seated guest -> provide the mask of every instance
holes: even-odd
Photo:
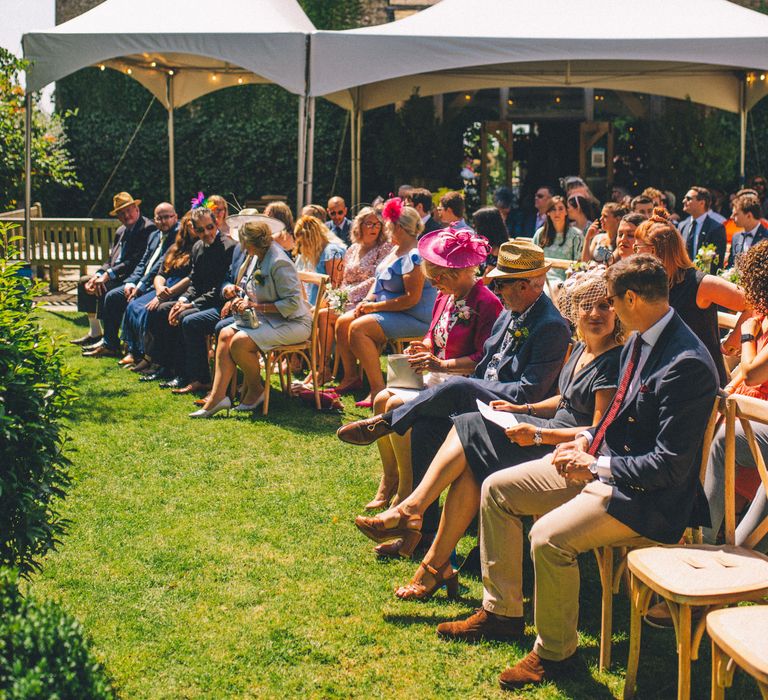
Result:
[[[86,335],[70,342],[76,345],[87,347],[101,340],[103,335],[99,321],[103,313],[103,303],[106,293],[120,285],[133,272],[146,250],[148,238],[156,227],[149,219],[141,215],[139,207],[141,200],[135,200],[128,192],[121,192],[113,197],[113,208],[109,215],[119,219],[122,225],[116,230],[108,260],[104,262],[94,274],[81,276],[78,284],[77,301],[78,311],[87,313],[90,327]]]
[[[745,395],[768,401],[768,243],[761,242],[739,256],[740,285],[744,290],[747,305],[755,314],[741,325],[741,359],[735,374],[726,388],[729,393]],[[721,425],[713,441],[710,451],[704,485],[704,489],[709,506],[711,526],[704,529],[704,542],[715,544],[724,518],[725,468],[725,426]],[[736,544],[741,546],[768,513],[768,502],[764,485],[761,484],[749,508],[736,529]],[[735,451],[735,463],[741,467],[756,468],[757,466],[740,422],[736,420]],[[752,427],[758,447],[764,459],[768,459],[768,426],[756,422]],[[755,547],[760,551],[768,552],[768,536]]]
[[[420,392],[417,397],[394,410],[343,426],[337,433],[340,440],[353,444],[369,444],[393,432],[403,435],[411,428],[411,456],[414,484],[419,484],[427,469],[451,429],[455,415],[477,411],[477,398],[487,403],[501,398],[517,405],[539,402],[553,394],[570,339],[569,325],[543,292],[548,269],[542,249],[525,239],[501,244],[497,268],[491,273],[507,310],[500,315],[484,347],[484,354],[470,378],[453,377],[438,386]],[[421,528],[423,532],[435,532],[437,528],[437,513],[429,508],[424,514]],[[410,539],[399,549],[403,555],[409,555],[416,543]],[[390,540],[401,535],[388,529],[381,539]]]
[[[128,304],[123,321],[123,339],[127,344],[129,353],[137,362],[134,370],[142,371],[151,367],[151,358],[145,356],[144,339],[147,328],[148,314],[158,308],[160,303],[178,299],[186,290],[189,284],[189,276],[191,269],[191,251],[197,239],[195,235],[190,212],[182,217],[172,243],[162,259],[158,260],[159,267],[151,282],[154,290],[135,298]]]
[[[438,291],[429,331],[421,342],[413,342],[407,350],[410,365],[419,373],[425,374],[424,387],[436,386],[452,375],[470,375],[483,355],[483,347],[502,308],[501,302],[477,277],[478,265],[485,261],[490,247],[485,239],[466,230],[444,229],[423,236],[419,241],[418,248],[425,276]],[[403,499],[413,490],[410,455],[410,433],[402,437],[393,433],[377,442],[382,461],[383,474],[377,494],[365,508],[374,509],[386,506],[396,491],[398,501]],[[388,388],[376,395],[373,406],[376,413],[391,411],[417,395],[415,390]],[[498,212],[490,208],[500,220]]]
[[[358,386],[354,363],[359,361],[368,378],[371,392],[369,397],[360,402],[361,407],[371,406],[371,398],[385,387],[379,359],[388,338],[423,336],[429,327],[436,291],[424,277],[421,267],[421,259],[416,248],[418,235],[422,229],[421,219],[415,209],[403,205],[399,198],[389,199],[381,214],[387,222],[388,236],[394,248],[378,265],[374,281],[365,297],[352,310],[345,313],[338,319],[336,333],[337,347],[344,369],[344,379],[339,386],[339,393],[351,391]]]
[[[134,298],[144,295],[151,291],[152,282],[162,262],[163,257],[175,238],[178,227],[178,218],[173,206],[168,203],[161,203],[155,209],[154,219],[157,229],[150,234],[143,256],[132,272],[123,283],[107,292],[103,301],[102,320],[104,336],[100,344],[93,349],[85,351],[82,355],[93,357],[116,357],[120,350],[119,330],[127,307]],[[130,351],[119,363],[121,366],[134,364],[134,357]]]
[[[580,194],[571,194],[567,200],[567,212],[568,218],[572,224],[581,231],[582,236],[586,236],[588,229],[597,218],[596,213],[596,208],[597,204],[591,199]]]
[[[577,227],[568,224],[566,204],[562,196],[551,197],[551,201],[546,213],[546,220],[543,226],[534,234],[533,243],[544,249],[545,257],[573,261],[579,260],[583,245],[583,235]],[[550,281],[555,282],[565,280],[565,270],[551,269],[548,275]]]
[[[325,208],[317,204],[308,204],[303,207],[301,212],[301,216],[313,216],[321,221],[321,222],[326,223],[327,221],[327,212]]]
[[[208,197],[207,202],[207,206],[213,211],[216,225],[220,233],[224,236],[230,236],[230,228],[227,222],[228,212],[228,206],[226,200],[220,195],[215,194]]]
[[[266,353],[276,347],[303,342],[310,338],[312,317],[310,307],[303,298],[296,268],[284,251],[272,238],[272,231],[267,223],[260,221],[250,221],[240,229],[240,243],[250,258],[241,282],[246,293],[231,302],[235,322],[220,331],[216,351],[214,383],[211,392],[201,409],[190,414],[191,418],[208,418],[223,410],[228,410],[232,405],[227,392],[233,374],[239,365],[244,375],[244,393],[236,411],[254,411],[264,402],[264,390],[261,374],[260,352]]]
[[[632,212],[642,215],[643,217],[647,219],[651,217],[655,206],[653,200],[647,196],[642,194],[635,197],[631,200],[630,208]]]
[[[558,395],[527,406],[503,401],[494,401],[489,405],[496,410],[520,414],[519,423],[506,430],[484,418],[478,411],[455,416],[453,427],[417,489],[397,506],[374,519],[360,519],[364,526],[377,532],[404,517],[414,530],[428,505],[439,498],[441,491],[450,486],[446,499],[437,536],[410,583],[396,590],[397,597],[408,599],[423,599],[430,596],[446,581],[454,589],[457,579],[449,560],[451,553],[478,511],[481,483],[493,472],[547,455],[555,445],[575,439],[579,433],[598,423],[612,401],[617,386],[621,344],[621,327],[608,300],[603,268],[575,275],[566,282],[565,291],[558,296],[559,309],[575,325],[579,341],[560,375]]]
[[[343,198],[339,196],[335,196],[328,199],[327,212],[329,220],[325,222],[326,227],[347,246],[350,245],[350,231],[352,223],[347,216],[348,210],[345,202]]]
[[[312,216],[302,216],[297,222],[294,229],[296,264],[296,269],[300,271],[309,271],[329,275],[332,287],[336,287],[341,280],[343,272],[343,260],[346,249],[344,245],[332,241],[331,237],[332,233],[323,224],[320,220]],[[318,286],[313,284],[307,286],[308,303],[313,306],[317,303]]]
[[[379,264],[393,249],[387,238],[382,219],[371,207],[363,207],[358,213],[352,225],[350,236],[353,243],[345,254],[343,262],[343,276],[338,289],[346,300],[342,307],[330,302],[319,312],[318,354],[323,367],[321,371],[321,380],[323,384],[330,380],[332,372],[329,357],[336,331],[336,324],[341,314],[353,310],[369,292],[373,283],[376,269]],[[355,376],[356,372],[354,368],[345,367],[345,377]],[[304,383],[311,386],[311,374]]]
[[[646,218],[639,214],[630,213],[622,217],[619,223],[615,245],[613,252],[607,251],[608,259],[608,265],[635,254],[634,250],[635,240],[635,232],[638,226],[644,222]],[[598,247],[598,257],[604,257]]]
[[[486,259],[478,267],[487,285],[490,281],[487,276],[495,267],[498,256],[499,246],[510,239],[506,228],[497,207],[483,207],[475,212],[473,219],[474,229],[477,234],[486,238],[490,246],[490,251]]]
[[[468,224],[464,221],[465,209],[465,202],[462,193],[457,191],[450,191],[441,196],[437,212],[442,227],[451,226],[457,229],[464,229],[469,228]]]
[[[419,214],[424,226],[422,236],[433,231],[442,229],[444,226],[432,216],[433,203],[432,194],[428,189],[422,188],[415,188],[411,190],[411,204]]]
[[[282,230],[273,235],[274,240],[290,255],[295,245],[295,241],[293,237],[293,232],[295,225],[293,214],[289,206],[284,202],[272,202],[264,209],[264,215],[282,222],[284,226]]]
[[[628,209],[620,204],[609,202],[603,206],[599,221],[595,221],[588,229],[586,233],[580,259],[584,262],[594,261],[604,264],[608,264],[611,255],[616,248],[617,242],[618,227],[623,217],[628,214]]]
[[[202,310],[221,307],[219,288],[225,276],[237,244],[228,236],[222,236],[216,224],[213,212],[204,206],[192,209],[191,216],[195,233],[198,239],[192,247],[191,258],[190,283],[183,295],[176,301],[162,301],[154,311],[149,312],[147,323],[149,339],[144,351],[161,367],[158,371],[143,378],[149,381],[162,380],[161,388],[182,388],[189,382],[182,375],[185,368],[185,350],[181,328],[184,317]]]
[[[730,268],[735,266],[739,256],[761,241],[768,238],[768,230],[762,225],[760,220],[762,215],[761,206],[757,197],[740,196],[733,199],[732,218],[734,222],[743,232],[735,234],[732,240],[728,258],[724,264],[724,268]]]
[[[706,518],[706,505],[699,480],[699,462],[703,435],[717,390],[717,373],[705,347],[667,303],[668,283],[663,265],[651,255],[637,255],[612,265],[606,272],[608,295],[624,328],[633,331],[622,354],[619,388],[599,423],[570,442],[560,444],[552,454],[495,473],[483,482],[480,500],[480,547],[484,594],[482,608],[464,621],[441,623],[436,630],[442,638],[472,641],[480,639],[521,640],[524,634],[523,589],[524,516],[538,515],[529,535],[535,578],[534,615],[538,635],[531,654],[499,676],[501,687],[508,690],[551,680],[571,667],[564,663],[578,651],[579,583],[578,555],[596,548],[620,543],[635,546],[654,542],[677,544],[687,526],[703,524]]]
[[[658,209],[650,219],[643,223],[635,230],[634,253],[649,253],[660,259],[667,272],[669,283],[669,303],[708,349],[717,369],[721,386],[725,385],[728,380],[721,349],[717,313],[718,305],[734,311],[743,311],[745,307],[743,290],[717,275],[706,274],[696,269],[687,254],[680,234],[667,218],[666,210]]]

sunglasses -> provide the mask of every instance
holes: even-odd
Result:
[[[684,196],[682,201],[692,201],[695,199],[699,199],[697,198],[692,197],[685,195],[687,196]]]
[[[216,228],[215,224],[208,224],[203,227],[201,227],[195,226],[194,229],[196,233],[202,233],[206,231],[210,231],[215,229]]]

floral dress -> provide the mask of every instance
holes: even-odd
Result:
[[[392,248],[392,243],[386,241],[364,252],[360,243],[355,243],[349,248],[344,258],[344,271],[341,289],[345,290],[348,296],[345,306],[344,311],[352,310],[367,294],[375,277],[376,269],[379,264],[390,252]]]

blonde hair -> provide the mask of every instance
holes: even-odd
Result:
[[[422,266],[425,276],[429,279],[434,279],[438,276],[446,277],[452,280],[456,279],[468,269],[472,270],[474,275],[476,276],[479,270],[477,266],[470,268],[451,268],[438,265],[426,260],[422,260]]]
[[[314,268],[317,264],[325,247],[330,243],[329,230],[318,217],[304,215],[300,217],[296,224],[294,231],[294,236],[296,243],[294,250],[297,256],[299,255]]]
[[[369,206],[365,206],[358,212],[353,221],[350,232],[350,237],[353,242],[359,243],[363,240],[362,229],[365,219],[372,215],[375,216],[380,225],[379,234],[376,241],[376,246],[380,245],[386,241],[387,237],[383,220],[380,212]]]
[[[419,214],[415,208],[408,206],[403,206],[399,217],[395,223],[399,224],[407,234],[413,237],[417,237],[424,229],[424,225]]]
[[[271,246],[273,241],[270,227],[265,223],[261,221],[248,221],[240,228],[238,233],[240,241],[243,246],[248,245],[258,248],[266,249]]]

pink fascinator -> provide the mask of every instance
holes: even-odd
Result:
[[[386,201],[382,211],[382,217],[386,220],[395,223],[400,219],[404,205],[403,200],[398,197],[393,197]]]
[[[484,262],[492,250],[486,238],[477,234],[470,229],[455,229],[450,227],[426,234],[419,240],[418,249],[422,258],[438,266],[455,269],[473,267]]]

